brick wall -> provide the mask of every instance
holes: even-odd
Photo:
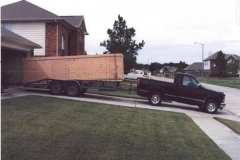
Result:
[[[46,56],[57,56],[56,51],[58,50],[58,56],[77,55],[84,55],[85,47],[85,37],[83,34],[82,39],[82,43],[80,43],[80,38],[79,34],[81,34],[80,31],[76,30],[71,30],[63,25],[59,23],[58,24],[58,42],[57,41],[57,33],[56,35],[57,29],[57,23],[47,23],[46,26]],[[63,54],[62,52],[62,35],[64,35],[65,39],[65,49]],[[58,44],[58,48],[55,47],[57,46],[55,45],[58,43]]]
[[[45,47],[46,47],[45,51],[45,55],[48,56],[56,56],[56,32],[57,30],[56,23],[46,23],[46,39],[45,44],[46,42]]]

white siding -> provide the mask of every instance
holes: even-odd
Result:
[[[204,61],[204,68],[205,70],[209,70],[210,68],[210,61]]]
[[[18,34],[25,38],[26,38],[37,44],[38,44],[43,48],[39,49],[34,49],[34,55],[45,55],[45,23],[37,22],[27,22],[23,23],[13,23],[12,30],[13,32]]]

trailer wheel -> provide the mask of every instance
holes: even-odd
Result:
[[[205,112],[212,114],[216,113],[218,109],[218,103],[214,100],[208,100],[207,103],[206,103],[204,108]]]
[[[66,92],[68,96],[77,96],[79,93],[79,86],[75,83],[73,82],[69,82],[71,83],[68,83],[66,88]]]
[[[161,104],[162,99],[162,95],[160,93],[156,92],[152,92],[148,98],[150,104],[156,106]]]
[[[50,90],[51,94],[56,95],[60,95],[58,94],[62,93],[63,87],[60,81],[53,81],[50,86]]]

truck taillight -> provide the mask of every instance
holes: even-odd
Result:
[[[141,84],[140,83],[140,78],[138,78],[137,81],[137,85]]]

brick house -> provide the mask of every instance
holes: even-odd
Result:
[[[205,59],[204,60],[204,67],[205,75],[218,75],[219,73],[216,67],[215,62],[216,59],[219,52],[221,52],[223,51],[219,51],[211,55]],[[240,65],[240,56],[233,54],[227,54],[223,53],[225,56],[225,58],[227,65],[231,63],[239,63],[239,67]]]
[[[85,35],[88,35],[85,24],[84,17],[82,16],[59,16],[52,13],[35,5],[24,0],[3,6],[1,8],[1,66],[1,71],[2,83],[4,81],[8,84],[14,85],[22,83],[22,58],[25,58],[33,56],[59,56],[82,55],[86,54],[85,49]]]
[[[1,8],[1,23],[2,27],[6,28],[11,31],[39,45],[43,48],[35,49],[34,56],[59,56],[78,55],[82,55],[86,54],[85,49],[85,35],[88,35],[85,24],[84,17],[82,16],[59,16],[46,10],[39,7],[25,0],[21,0],[21,1],[3,6]]]

